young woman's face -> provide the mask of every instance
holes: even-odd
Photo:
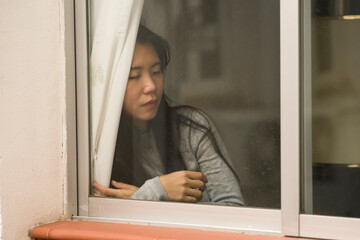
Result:
[[[161,62],[153,46],[149,43],[141,44],[136,43],[130,72],[123,105],[125,112],[133,118],[135,126],[142,128],[148,126],[145,124],[156,116],[163,92],[164,78],[161,68]]]

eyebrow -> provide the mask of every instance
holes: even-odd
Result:
[[[141,66],[134,66],[136,67],[131,67],[130,71],[131,69],[131,71],[134,70],[141,70],[144,68]],[[161,62],[160,61],[155,63],[150,67],[152,68],[156,66],[161,65]]]

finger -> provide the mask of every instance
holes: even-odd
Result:
[[[199,191],[204,191],[205,187],[205,185],[203,181],[199,180],[195,180],[189,179],[188,182],[187,186],[191,188],[195,188],[201,190]]]
[[[117,190],[105,187],[95,182],[94,181],[93,186],[94,188],[98,190],[98,191],[104,195],[112,197],[116,197]]]
[[[189,196],[195,197],[197,200],[201,200],[202,196],[202,192],[200,190],[194,189],[189,188],[189,189],[186,190],[186,195]]]
[[[206,176],[204,174],[202,180],[206,183],[208,183],[208,180]]]
[[[94,192],[93,195],[93,196],[98,197],[104,197],[105,195],[98,193]]]
[[[111,183],[115,188],[122,189],[129,189],[134,185],[130,185],[125,183],[119,182],[112,180]]]
[[[95,182],[93,183],[93,187],[101,193],[104,194],[105,192],[106,187],[105,189],[105,187]]]
[[[208,180],[205,175],[204,175],[200,172],[190,171],[186,171],[187,175],[190,179],[196,180],[200,180],[206,183],[208,182]]]
[[[106,188],[104,194],[110,197],[115,197],[122,198],[121,190],[114,189],[110,188]]]
[[[195,197],[191,196],[186,196],[183,198],[183,202],[187,202],[196,203],[198,201]]]

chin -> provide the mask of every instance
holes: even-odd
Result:
[[[142,118],[143,121],[149,121],[155,118],[157,113],[156,111],[155,113],[151,113],[147,114],[144,116]]]

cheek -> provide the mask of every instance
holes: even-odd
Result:
[[[131,113],[136,100],[136,89],[132,86],[128,84],[126,90],[124,98],[123,107],[125,111],[129,114]]]
[[[157,86],[157,91],[160,95],[163,91],[164,89],[164,78],[162,77],[163,78],[159,79]]]

